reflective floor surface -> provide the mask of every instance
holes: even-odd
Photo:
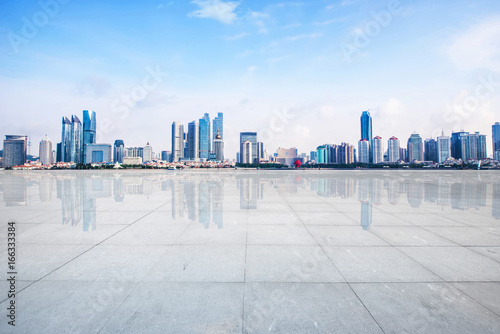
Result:
[[[0,266],[3,279],[0,285],[0,333],[392,333],[500,333],[500,173],[492,171],[301,171],[187,170],[178,171],[0,171]],[[8,289],[7,244],[8,222],[16,222],[16,327],[7,325]]]

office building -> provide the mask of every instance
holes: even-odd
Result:
[[[486,146],[486,135],[482,135],[478,132],[476,132],[472,134],[469,134],[469,146],[470,150],[469,157],[472,159],[484,159],[487,157]]]
[[[310,160],[313,161],[317,162],[317,151],[311,151],[310,154]]]
[[[3,167],[9,167],[22,165],[26,162],[27,156],[28,136],[16,135],[6,135],[3,145],[3,162],[2,160]]]
[[[201,157],[199,156],[200,152],[200,129],[199,122],[197,121],[193,121],[189,123],[188,124],[188,132],[187,136],[188,150],[188,154],[187,158],[191,160],[197,160]]]
[[[294,146],[294,148],[287,149],[279,147],[277,151],[276,161],[281,164],[291,166],[294,164],[298,157],[297,150]]]
[[[198,131],[199,141],[198,145],[199,149],[198,157],[201,159],[208,160],[210,159],[211,145],[213,138],[210,131],[211,124],[209,114],[205,113],[203,118],[199,119],[199,129]],[[188,139],[188,146],[189,144],[189,137]],[[188,130],[188,136],[190,131]],[[191,159],[191,152],[190,157]]]
[[[163,161],[170,162],[171,160],[171,152],[169,151],[162,151],[161,154],[161,160]]]
[[[73,115],[71,119],[71,131],[70,154],[70,161],[78,164],[83,163],[83,140],[82,123],[76,115]]]
[[[337,163],[342,164],[351,164],[355,162],[354,153],[354,146],[344,142],[339,145],[338,150],[338,156]]]
[[[251,151],[252,155],[250,164],[251,163],[253,163],[257,158],[257,133],[255,132],[241,132],[240,135],[240,156],[241,162],[245,161],[245,158],[243,152],[243,144],[247,141],[251,142],[252,147]]]
[[[87,144],[85,147],[85,155],[86,159],[85,164],[98,163],[107,163],[112,162],[112,150],[110,144]]]
[[[372,158],[372,162],[375,164],[382,163],[384,154],[383,141],[381,137],[377,136],[373,138],[372,143],[372,154],[373,154]]]
[[[363,163],[369,163],[369,141],[366,139],[360,139],[358,142],[358,162]]]
[[[408,162],[408,153],[407,148],[401,147],[400,150],[400,160],[402,160],[406,162]]]
[[[222,139],[221,135],[218,133],[217,133],[214,140],[213,145],[215,156],[215,161],[220,162],[224,161],[224,142]]]
[[[126,157],[140,157],[142,162],[143,154],[143,147],[131,147],[125,149],[126,155]]]
[[[453,158],[457,159],[461,159],[464,161],[470,158],[469,132],[459,131],[461,132],[453,132],[451,138],[451,154]]]
[[[418,161],[424,161],[423,143],[422,139],[419,134],[413,133],[408,140],[407,145],[408,162],[413,163],[411,162]]]
[[[221,138],[219,138],[223,141],[224,141],[223,128],[223,113],[218,113],[218,116],[213,119],[212,134],[212,138],[214,138],[214,140],[218,133],[219,134]]]
[[[46,134],[45,137],[40,141],[39,148],[39,160],[41,164],[46,165],[52,164],[54,162],[52,158],[53,153],[52,152],[52,144],[50,140],[48,138]]]
[[[92,144],[96,143],[96,113],[93,111],[89,112],[88,110],[83,110],[83,145],[82,149],[84,152],[84,146],[87,144]],[[84,156],[82,160],[86,160]]]
[[[142,159],[144,163],[149,162],[153,160],[153,150],[148,141],[147,144],[143,149]]]
[[[257,142],[257,159],[265,159],[264,156],[264,144],[261,142]]]
[[[437,161],[438,163],[442,163],[451,157],[451,144],[450,137],[448,136],[444,136],[444,132],[442,135],[437,137]]]
[[[114,151],[113,158],[113,162],[122,163],[123,161],[123,159],[126,155],[126,151],[124,145],[124,141],[122,140],[115,140],[114,145]]]
[[[178,122],[173,122],[172,127],[172,162],[177,162],[184,157],[184,127],[182,123]]]
[[[492,127],[492,140],[493,158],[496,160],[500,161],[500,122],[495,122],[495,123]]]
[[[244,141],[241,145],[241,154],[240,152],[241,163],[250,164],[252,164],[254,160],[253,157],[253,143],[247,140],[248,141]]]
[[[400,142],[398,138],[394,136],[392,136],[388,141],[388,149],[387,153],[389,162],[396,162],[400,160]]]
[[[61,146],[60,155],[60,161],[65,162],[70,162],[71,160],[71,123],[67,117],[63,117],[62,120]]]
[[[426,139],[424,143],[424,160],[427,161],[438,162],[438,150],[437,141],[431,138],[430,139]]]
[[[365,139],[369,141],[370,161],[371,163],[372,159],[372,118],[369,112],[370,111],[363,111],[361,117],[360,116],[361,132],[361,139]]]
[[[322,145],[317,147],[317,163],[320,164],[328,163],[328,148],[326,145]]]

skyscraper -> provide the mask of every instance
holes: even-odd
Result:
[[[70,162],[71,160],[71,123],[67,117],[63,117],[62,120],[62,124],[61,145],[61,161],[64,162]]]
[[[123,161],[123,157],[125,156],[125,152],[124,141],[122,140],[115,140],[114,144],[114,148],[113,161],[115,162],[122,163]]]
[[[424,145],[424,160],[427,161],[438,162],[438,152],[437,141],[431,138],[425,140]]]
[[[384,153],[383,144],[382,138],[379,136],[377,136],[373,138],[372,143],[372,152],[373,156],[372,157],[372,162],[375,164],[384,162],[383,161],[383,157]]]
[[[224,160],[224,143],[220,134],[218,132],[214,140],[214,146],[215,160],[219,162],[225,161]]]
[[[48,138],[46,134],[45,137],[40,141],[39,148],[39,159],[41,164],[45,165],[53,163],[52,158],[52,144],[50,140]]]
[[[372,118],[369,112],[370,111],[363,111],[361,117],[360,116],[361,130],[361,139],[365,139],[369,141],[370,161],[371,163],[372,159]]]
[[[250,164],[254,163],[253,162],[253,143],[247,140],[248,141],[244,141],[241,145],[241,151],[240,155],[241,163]]]
[[[354,163],[355,159],[354,158],[354,146],[344,142],[339,145],[339,146],[337,163],[344,164],[349,164]]]
[[[148,162],[153,160],[153,150],[148,141],[147,144],[144,148],[143,146],[143,162]]]
[[[493,158],[500,161],[500,122],[495,122],[495,123],[492,127],[492,140]]]
[[[85,153],[84,146],[87,144],[92,144],[96,143],[96,113],[93,111],[89,112],[88,110],[83,110],[83,144],[82,149]],[[85,157],[83,157],[83,160],[85,160]]]
[[[464,161],[470,158],[470,152],[469,133],[467,132],[461,131],[459,132],[453,132],[451,138],[451,156],[456,159],[461,159]]]
[[[200,126],[198,121],[193,121],[189,123],[188,124],[188,136],[187,140],[188,144],[188,158],[191,160],[196,160],[200,158]]]
[[[401,159],[400,158],[400,142],[398,138],[394,136],[392,136],[388,141],[388,161],[391,162],[396,162]]]
[[[209,160],[210,156],[212,138],[210,130],[210,118],[208,113],[205,113],[203,119],[202,117],[199,121],[199,158]],[[189,138],[188,141],[189,144]]]
[[[451,146],[450,137],[448,136],[444,136],[444,132],[442,135],[437,137],[437,153],[438,163],[442,163],[451,157]]]
[[[243,143],[247,141],[248,141],[253,144],[252,145],[252,149],[251,151],[252,155],[251,162],[249,163],[253,163],[257,157],[257,133],[255,132],[241,132],[240,135],[240,162],[243,162],[244,159],[243,154]]]
[[[471,159],[484,159],[487,157],[486,146],[486,135],[482,135],[478,132],[476,132],[472,134],[469,134],[469,141],[470,153],[469,155]]]
[[[173,122],[172,127],[172,162],[178,162],[179,160],[180,159],[184,157],[184,128],[182,123],[178,122]]]
[[[3,144],[3,167],[10,167],[15,166],[22,165],[26,162],[27,154],[28,140],[28,136],[12,135],[6,135]]]
[[[419,134],[413,133],[408,140],[407,145],[408,162],[420,161],[424,161],[423,143],[422,139]]]
[[[82,127],[82,123],[76,115],[73,115],[71,122],[71,131],[70,154],[70,161],[76,163],[76,164],[83,163],[83,147],[82,142],[83,138]]]
[[[360,139],[358,142],[358,162],[363,163],[369,163],[369,141],[366,139]]]
[[[224,140],[223,131],[223,113],[218,113],[218,116],[213,119],[212,136],[212,138],[216,139],[215,138],[218,132],[221,138],[219,139]]]
[[[317,158],[317,162],[318,164],[323,163],[328,163],[328,149],[326,145],[322,145],[318,147],[317,148],[317,155],[316,153]]]

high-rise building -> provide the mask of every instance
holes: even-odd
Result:
[[[26,162],[27,156],[28,136],[14,135],[6,135],[3,145],[3,167],[10,167],[15,166],[22,165]]]
[[[361,130],[361,139],[365,139],[369,141],[370,161],[371,163],[372,161],[372,118],[369,112],[370,111],[363,111],[361,117],[360,116]]]
[[[451,144],[450,137],[448,136],[444,136],[444,132],[442,135],[437,137],[437,156],[438,160],[437,161],[438,163],[442,163],[451,157]]]
[[[187,136],[188,150],[188,158],[191,160],[196,160],[200,158],[200,129],[199,122],[197,121],[193,121],[189,123],[188,124],[188,132]]]
[[[143,147],[129,147],[131,148],[126,148],[125,151],[126,153],[124,157],[140,157],[142,163],[143,153]]]
[[[148,141],[147,144],[144,148],[143,146],[143,163],[148,162],[153,160],[153,150]]]
[[[324,163],[328,163],[328,149],[326,145],[322,145],[317,147],[317,163],[320,164]]]
[[[184,157],[184,127],[182,123],[178,122],[173,122],[172,127],[172,162],[178,162],[179,160],[180,159]]]
[[[83,149],[82,140],[83,142],[82,123],[76,115],[73,115],[71,121],[71,132],[70,155],[70,161],[78,164],[83,162]]]
[[[457,159],[461,159],[464,161],[470,158],[470,152],[469,133],[467,132],[462,131],[458,132],[453,132],[451,138],[451,154],[453,158]]]
[[[217,134],[217,132],[220,136],[222,141],[224,141],[223,130],[223,113],[218,113],[218,116],[213,119],[212,133],[212,137],[214,140]]]
[[[317,161],[317,151],[311,151],[310,154],[310,160],[318,162]]]
[[[39,148],[39,159],[41,164],[46,165],[51,164],[55,161],[52,160],[52,144],[50,140],[48,138],[46,134],[45,137],[40,141]]]
[[[118,163],[122,163],[123,162],[123,158],[126,156],[126,153],[123,140],[115,140],[114,144],[114,148],[113,161]]]
[[[249,163],[253,163],[257,157],[258,150],[257,147],[257,133],[255,132],[241,132],[240,135],[240,157],[241,161],[239,162],[244,162],[243,148],[243,144],[247,141],[249,141],[252,145],[252,149],[251,151],[252,155],[251,162]]]
[[[422,139],[419,134],[413,133],[408,140],[407,145],[408,162],[420,161],[424,161],[423,143]]]
[[[60,157],[62,162],[70,162],[71,160],[71,123],[67,117],[63,117],[62,120],[61,146],[61,152]]]
[[[210,118],[208,113],[205,113],[203,119],[202,117],[199,121],[199,158],[209,160],[210,156],[212,138],[210,130]],[[189,144],[189,137],[188,142]],[[189,136],[189,130],[188,133]]]
[[[358,141],[358,162],[363,163],[369,163],[369,142],[368,140],[363,138]]]
[[[83,147],[87,144],[92,144],[96,143],[96,113],[93,111],[89,112],[88,110],[83,110],[83,145],[82,150],[85,151]],[[85,160],[85,157],[83,157],[83,160]]]
[[[264,159],[264,144],[261,142],[257,142],[257,158],[260,159]]]
[[[437,141],[431,138],[425,140],[424,145],[424,160],[427,161],[438,162],[438,150]]]
[[[215,159],[217,162],[221,162],[224,161],[224,142],[222,139],[221,135],[218,133],[217,133],[214,140],[214,143],[213,148],[214,146]]]
[[[112,162],[112,150],[110,144],[87,144],[85,147],[85,155],[86,159],[84,163],[86,164],[95,163],[107,163]]]
[[[400,142],[398,138],[394,136],[392,136],[388,141],[388,161],[391,162],[396,162],[400,160]]]
[[[241,163],[250,164],[254,162],[253,155],[253,143],[247,140],[241,144],[241,151],[240,155]]]
[[[354,146],[344,142],[339,145],[338,158],[338,159],[337,163],[342,164],[351,164],[355,162],[354,155]]]
[[[400,159],[406,162],[408,162],[408,153],[407,148],[401,147],[400,148]]]
[[[492,140],[493,158],[500,161],[500,122],[495,122],[495,123],[492,127]]]
[[[326,146],[328,150],[328,163],[338,163],[339,161],[339,145],[333,144],[327,144]]]
[[[486,135],[482,135],[478,132],[476,132],[472,134],[469,134],[469,142],[470,152],[469,157],[472,159],[484,159],[487,157],[486,146]]]
[[[384,150],[383,147],[383,141],[381,137],[377,136],[373,138],[372,143],[372,152],[373,156],[372,157],[372,162],[375,164],[384,162],[383,161]]]
[[[171,152],[169,151],[162,151],[161,154],[161,160],[163,161],[170,162],[171,160]]]

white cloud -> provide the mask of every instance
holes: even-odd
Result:
[[[249,35],[248,33],[244,32],[241,33],[236,35],[224,37],[224,39],[229,41],[236,40],[240,39]]]
[[[190,2],[197,5],[201,8],[192,12],[187,15],[200,18],[211,18],[226,24],[231,24],[237,19],[237,15],[234,10],[239,6],[239,2],[216,0],[195,0]]]
[[[268,61],[270,64],[274,64],[285,60],[291,57],[289,56],[291,55],[284,55],[286,56],[277,57],[268,59]]]
[[[269,14],[265,12],[261,12],[253,11],[250,10],[247,16],[247,19],[255,24],[259,29],[259,33],[266,33],[268,32],[265,21],[269,18]]]
[[[323,105],[319,107],[318,113],[321,119],[324,120],[332,120],[335,116],[336,111],[334,106],[329,105]]]
[[[281,29],[287,29],[294,28],[302,26],[302,24],[300,23],[292,23],[294,24],[289,24],[281,27]]]
[[[307,38],[312,39],[321,37],[323,35],[320,33],[312,33],[310,34],[303,34],[292,36],[286,37],[285,40],[292,41],[296,41],[298,40]]]
[[[250,66],[249,68],[248,66],[247,72],[250,73],[250,74],[255,72],[259,67],[255,66]]]
[[[345,21],[345,18],[334,18],[336,19],[326,20],[328,21],[315,22],[314,25],[320,25],[324,26],[325,25],[329,25],[335,23],[337,23]]]
[[[458,68],[462,70],[471,70],[481,68],[485,68],[500,73],[500,19],[499,17],[482,22],[471,27],[460,35],[455,38],[448,50],[449,57]]]

